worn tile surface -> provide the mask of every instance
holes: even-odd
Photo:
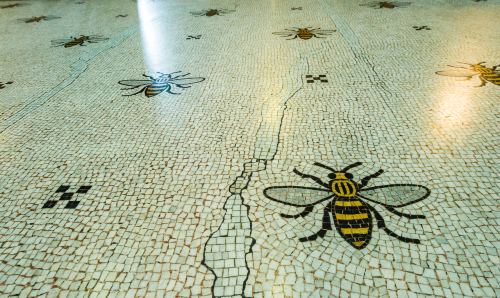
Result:
[[[0,251],[0,296],[30,297],[154,297],[242,297],[414,297],[419,296],[500,297],[499,237],[499,93],[500,33],[497,28],[500,1],[438,0],[380,2],[328,0],[304,1],[182,1],[178,0],[96,1],[1,1],[0,6]]]

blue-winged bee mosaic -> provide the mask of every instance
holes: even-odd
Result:
[[[290,29],[283,29],[286,31],[277,32],[273,32],[273,34],[283,37],[290,37],[286,39],[289,40],[299,38],[303,40],[308,40],[314,37],[317,38],[324,38],[329,35],[337,31],[335,30],[326,30],[319,28],[305,27],[301,28],[293,27]]]
[[[50,15],[48,16],[35,16],[28,18],[21,18],[17,20],[24,22],[25,23],[38,23],[41,21],[48,21],[61,18],[61,17]]]
[[[80,46],[85,46],[85,43],[97,43],[99,42],[108,40],[110,38],[106,38],[99,35],[81,35],[78,37],[69,37],[71,38],[52,40],[51,42],[54,47],[62,46],[65,48],[67,48],[79,45]]]
[[[448,65],[454,69],[439,71],[435,73],[442,76],[455,77],[460,77],[464,78],[469,81],[472,77],[477,75],[481,83],[477,87],[483,87],[488,82],[497,86],[500,86],[500,71],[496,69],[500,66],[500,65],[489,67],[482,65],[487,62],[481,62],[474,64],[459,62],[463,64],[468,65],[468,67],[456,66]]]
[[[372,2],[367,3],[363,4],[360,4],[360,6],[365,6],[378,9],[386,8],[389,9],[393,9],[399,7],[405,7],[410,5],[411,3],[412,2],[408,2],[388,1],[374,1]]]
[[[180,75],[181,71],[177,71],[172,73],[167,74],[159,72],[157,76],[149,76],[145,74],[142,75],[148,79],[146,80],[124,80],[117,82],[120,84],[125,86],[129,86],[129,88],[123,88],[120,90],[131,90],[142,87],[139,91],[129,94],[125,94],[122,96],[132,96],[144,92],[144,95],[149,98],[158,95],[163,92],[165,92],[176,95],[181,93],[176,93],[172,92],[172,86],[183,89],[190,88],[192,84],[199,83],[206,79],[202,77],[187,77],[191,73],[181,74]]]
[[[191,12],[192,15],[197,16],[205,16],[209,17],[216,16],[220,16],[234,12],[235,12],[235,10],[223,9],[206,9],[208,10],[203,10],[199,11]]]
[[[266,198],[286,205],[305,208],[302,212],[294,215],[280,214],[285,218],[294,218],[304,217],[313,211],[314,206],[325,201],[329,201],[323,211],[322,227],[319,231],[312,235],[300,238],[301,242],[316,240],[319,237],[323,238],[327,231],[332,229],[330,213],[334,220],[334,226],[343,239],[356,249],[363,249],[370,243],[373,227],[372,221],[374,216],[378,228],[383,230],[390,236],[404,242],[418,244],[421,240],[406,237],[399,235],[387,228],[383,217],[370,203],[378,204],[393,214],[410,219],[424,219],[425,215],[413,215],[400,212],[396,208],[407,206],[423,200],[430,195],[430,190],[425,186],[414,184],[392,184],[369,187],[366,186],[370,180],[382,175],[383,169],[363,178],[359,182],[355,181],[349,170],[362,164],[361,162],[356,162],[340,170],[336,170],[326,165],[317,162],[313,164],[329,171],[328,177],[330,181],[326,184],[321,178],[311,175],[305,174],[294,168],[294,173],[305,179],[310,179],[322,187],[321,188],[297,186],[273,186],[265,189],[264,194]]]

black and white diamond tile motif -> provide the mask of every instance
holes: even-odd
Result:
[[[41,207],[44,208],[52,208],[56,206],[59,201],[67,201],[65,207],[63,208],[70,209],[74,209],[79,205],[80,201],[78,201],[73,197],[77,194],[84,194],[88,192],[91,188],[91,186],[81,186],[75,191],[77,192],[69,192],[69,190],[71,186],[67,185],[62,185],[56,190],[56,194],[61,194],[58,200],[49,200]]]
[[[328,81],[326,77],[326,75],[320,75],[316,76],[312,75],[306,75],[306,82],[309,83],[316,83],[314,82],[318,81],[322,83],[327,83]]]

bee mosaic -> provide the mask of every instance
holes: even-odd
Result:
[[[207,9],[209,10],[204,10],[196,12],[191,12],[192,15],[197,16],[205,16],[210,17],[215,16],[219,16],[231,13],[235,11],[236,10],[220,9]]]
[[[286,40],[290,40],[298,38],[305,40],[309,40],[313,37],[320,38],[326,38],[323,36],[329,35],[337,31],[335,30],[323,30],[320,28],[310,28],[312,27],[298,28],[294,27],[291,29],[285,29],[285,31],[279,32],[273,32],[273,34],[278,35],[284,37],[291,37]]]
[[[360,161],[348,166],[341,170],[337,170],[317,162],[313,164],[329,171],[328,178],[332,179],[327,183],[323,182],[321,178],[300,172],[294,168],[294,173],[305,179],[310,179],[320,185],[322,188],[295,186],[273,186],[265,189],[264,194],[266,198],[286,205],[305,208],[302,212],[294,215],[280,214],[285,218],[295,218],[304,217],[313,211],[314,205],[328,200],[323,212],[322,227],[317,233],[298,239],[302,242],[315,240],[319,237],[323,238],[327,231],[332,229],[330,214],[332,215],[336,229],[343,239],[356,249],[362,249],[367,246],[370,240],[373,228],[372,219],[375,217],[378,228],[383,230],[390,236],[404,242],[419,244],[420,240],[401,236],[387,228],[384,219],[380,214],[370,203],[378,204],[393,214],[410,219],[423,219],[425,215],[413,215],[400,212],[396,208],[407,206],[427,198],[430,194],[430,190],[424,186],[415,184],[394,184],[366,187],[370,180],[381,175],[383,170],[363,178],[358,182],[354,181],[352,175],[349,170],[362,164]]]
[[[64,46],[64,48],[67,48],[79,45],[80,46],[85,46],[84,44],[85,42],[90,43],[98,43],[98,42],[107,40],[110,38],[105,38],[101,36],[97,35],[91,35],[89,36],[85,35],[81,35],[78,37],[71,37],[66,39],[62,39],[54,40],[51,41],[53,46]]]
[[[407,2],[387,1],[374,1],[364,4],[360,4],[360,6],[364,6],[381,9],[382,8],[395,9],[393,8],[400,7],[410,6],[411,2]]]
[[[0,83],[0,89],[4,89],[6,86],[4,85],[12,84],[13,82],[14,81],[9,81],[5,83],[1,82]]]
[[[12,4],[11,4],[0,6],[1,9],[11,8],[23,6],[28,4],[20,3],[14,3]]]
[[[37,23],[44,20],[46,21],[55,19],[59,19],[61,17],[56,16],[52,16],[51,15],[47,16],[40,16],[36,17],[36,16],[29,18],[22,18],[17,20],[22,21],[26,23],[32,23],[37,22]]]
[[[149,80],[124,80],[117,82],[122,85],[129,86],[131,88],[122,88],[122,90],[130,90],[138,88],[143,86],[143,88],[136,92],[131,94],[126,94],[122,96],[132,96],[143,92],[149,98],[158,95],[163,92],[166,92],[172,94],[181,94],[179,93],[175,93],[171,91],[172,85],[176,87],[184,89],[189,88],[191,84],[199,83],[205,80],[205,78],[199,77],[186,77],[191,73],[181,74],[177,74],[182,71],[179,71],[168,74],[158,72],[159,75],[155,77],[144,74],[142,75]]]
[[[490,68],[482,65],[487,62],[480,62],[476,64],[471,64],[460,62],[458,62],[470,66],[468,67],[454,66],[448,65],[456,69],[437,71],[436,74],[444,76],[453,77],[461,77],[465,78],[469,80],[474,76],[478,75],[481,82],[481,84],[475,87],[481,87],[485,86],[487,82],[489,82],[497,86],[500,86],[500,71],[496,69],[499,65],[493,66]]]

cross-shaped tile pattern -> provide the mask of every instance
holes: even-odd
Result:
[[[322,83],[327,83],[328,81],[326,77],[326,75],[320,75],[316,76],[310,75],[306,75],[306,82],[309,83],[313,83],[317,81],[321,82]]]
[[[51,208],[55,207],[58,201],[67,201],[67,202],[64,208],[69,209],[74,209],[79,205],[80,201],[73,200],[73,196],[76,194],[82,194],[86,193],[90,190],[91,186],[80,186],[76,192],[67,192],[70,188],[70,186],[66,185],[61,185],[56,191],[56,193],[61,193],[59,200],[49,200],[41,207],[44,208]]]

